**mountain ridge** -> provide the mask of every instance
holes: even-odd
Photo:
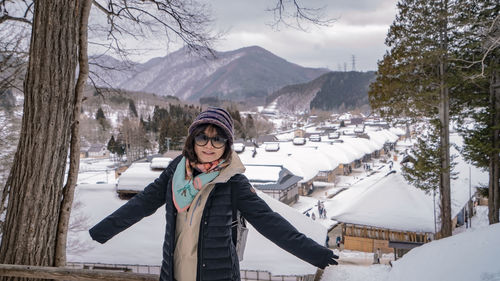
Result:
[[[346,109],[351,109],[368,105],[368,93],[369,85],[375,78],[375,71],[359,72],[354,71],[346,72],[336,72],[332,71],[324,74],[317,78],[309,82],[285,86],[269,95],[266,100],[266,105],[274,101],[277,105],[281,112],[304,112],[314,108],[327,111],[334,110],[342,111]]]
[[[95,68],[91,70],[99,76],[106,77],[111,81],[107,83],[97,83],[98,86],[109,86],[126,90],[148,92],[160,95],[172,95],[187,101],[196,101],[204,97],[216,97],[222,99],[237,101],[244,101],[257,104],[263,104],[266,97],[277,89],[287,85],[308,82],[329,71],[322,68],[308,68],[289,62],[282,58],[259,46],[249,46],[234,50],[222,52],[215,51],[215,59],[208,59],[190,54],[186,48],[182,48],[164,57],[153,58],[142,64],[136,64],[124,71],[117,73],[108,69],[101,71]],[[111,65],[118,65],[115,59],[109,59]]]

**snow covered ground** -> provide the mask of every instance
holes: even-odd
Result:
[[[388,281],[407,280],[405,281],[422,280],[436,281],[447,280],[458,281],[481,280],[496,281],[500,280],[500,223],[488,226],[474,227],[473,221],[473,228],[469,230],[445,239],[437,240],[412,250],[401,259],[393,263],[393,268],[390,272]]]
[[[325,269],[321,281],[335,281],[339,280],[348,281],[419,281],[423,280],[430,281],[496,281],[500,280],[500,267],[497,263],[500,259],[500,224],[488,226],[487,211],[487,206],[478,206],[476,216],[472,218],[472,227],[467,229],[465,225],[455,230],[454,236],[444,239],[434,241],[412,250],[402,258],[396,261],[392,261],[393,268],[386,264],[374,265],[369,264],[373,258],[372,254],[346,251],[340,253],[341,264],[337,266],[331,266]],[[351,265],[342,261],[356,261],[357,265]],[[384,254],[383,260],[387,260],[391,255]]]

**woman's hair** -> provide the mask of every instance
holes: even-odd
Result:
[[[194,149],[195,145],[195,137],[203,133],[206,129],[206,128],[210,127],[214,128],[219,136],[229,139],[223,129],[218,126],[211,124],[201,124],[193,129],[192,133],[188,135],[188,136],[185,142],[182,154],[192,163],[197,163],[198,159]],[[225,145],[224,152],[221,157],[226,162],[230,161],[232,154],[232,150],[229,140]]]

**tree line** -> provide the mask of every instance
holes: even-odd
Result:
[[[118,130],[118,135],[112,135],[107,143],[108,150],[120,158],[125,154],[129,162],[144,157],[149,153],[163,153],[169,150],[182,150],[188,133],[188,128],[195,118],[202,110],[202,106],[175,104],[171,104],[166,108],[155,106],[152,116],[150,115],[145,119],[142,115],[139,119],[135,110],[135,104],[132,99],[129,105],[129,110],[128,117],[124,119]],[[242,116],[236,106],[231,105],[225,109],[230,113],[234,121],[234,134],[236,139],[253,139],[257,138],[259,134],[269,133],[273,126],[261,120],[255,121],[253,115]],[[95,118],[103,129],[109,130],[109,124],[100,106],[96,113]],[[158,151],[152,151],[154,141],[158,145]]]
[[[429,192],[434,192],[439,196],[440,220],[440,236],[445,237],[451,235],[451,198],[450,181],[455,177],[453,157],[450,153],[449,128],[450,122],[454,122],[459,133],[464,138],[464,144],[460,150],[463,157],[472,164],[489,172],[488,194],[489,220],[491,224],[499,222],[500,126],[500,38],[500,25],[499,12],[500,6],[496,0],[400,0],[397,6],[398,13],[387,35],[386,44],[390,49],[379,62],[376,81],[370,85],[369,98],[373,110],[393,121],[418,126],[417,144],[410,152],[409,162],[403,167],[403,175],[412,184]]]

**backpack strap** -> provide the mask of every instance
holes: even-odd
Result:
[[[238,223],[237,212],[236,193],[233,187],[233,183],[230,181],[231,196],[232,216],[231,226],[232,234],[232,240],[234,245],[236,246],[237,242],[237,234],[238,226],[237,228]]]

